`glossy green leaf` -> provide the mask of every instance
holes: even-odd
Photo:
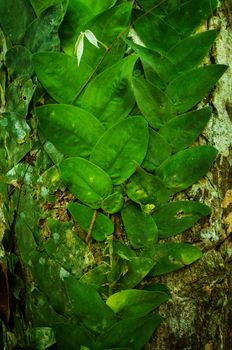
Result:
[[[108,213],[113,214],[114,214],[121,210],[122,207],[124,203],[124,198],[122,193],[120,189],[116,188],[114,193],[109,196],[103,200],[102,205],[102,209]]]
[[[189,228],[194,224],[201,218],[210,214],[212,210],[207,206],[198,202],[190,201],[176,201],[162,206],[154,210],[153,216],[158,228],[159,232],[159,238],[166,238],[183,232]]]
[[[132,246],[136,249],[149,246],[157,242],[158,236],[158,230],[156,225],[151,215],[146,214],[142,212],[140,207],[133,204],[131,204],[123,208],[121,212],[123,222],[127,235]]]
[[[6,63],[10,76],[15,79],[15,78],[20,77],[30,78],[32,75],[34,71],[32,64],[31,58],[32,56],[30,52],[27,48],[23,46],[17,45],[8,50],[6,54]]]
[[[100,349],[106,349],[118,347],[129,347],[129,349],[137,350],[141,350],[143,346],[147,343],[154,332],[154,330],[158,327],[162,320],[161,316],[157,314],[149,315],[143,317],[126,319],[120,321],[115,324],[111,329],[107,331],[98,339],[97,344]]]
[[[149,313],[169,299],[169,296],[165,293],[153,291],[140,290],[132,289],[128,289],[116,293],[112,295],[107,299],[106,304],[121,318],[142,317]]]
[[[166,19],[167,23],[178,32],[181,36],[185,37],[189,35],[203,22],[212,14],[218,3],[218,0],[191,0],[185,2],[182,6],[178,6],[173,12],[169,13]]]
[[[191,264],[197,260],[202,257],[202,252],[196,247],[189,244],[183,243],[170,242],[168,243],[160,243],[154,246],[149,250],[145,250],[143,253],[144,256],[149,256],[153,259],[154,263],[154,268],[148,273],[152,276],[157,276],[171,272],[179,269],[187,265]]]
[[[169,121],[162,127],[160,128],[159,133],[166,141],[171,147],[173,153],[177,152],[192,145],[197,138],[208,122],[210,118],[212,111],[211,107],[207,107],[197,110],[181,115],[175,117]]]
[[[86,81],[92,73],[92,70],[83,60],[78,68],[76,58],[62,53],[52,52],[41,52],[33,55],[32,59],[35,71],[41,83],[53,99],[60,103],[65,103],[70,104],[74,99],[76,95],[82,86]]]
[[[171,155],[171,151],[172,151],[171,147],[160,132],[158,133],[151,128],[149,128],[149,140],[147,153],[142,165],[143,168],[151,172],[155,170],[157,166],[159,166],[165,159]],[[171,122],[171,121],[176,118],[173,118],[170,122],[166,123],[163,128]],[[176,129],[172,129],[172,131],[174,130]]]
[[[83,322],[86,327],[95,332],[100,333],[104,331],[115,323],[117,319],[113,311],[103,301],[100,296],[94,288],[73,278],[69,277],[64,279],[64,282],[68,296],[70,300],[74,314]]]
[[[151,270],[153,268],[154,264],[152,257],[147,257],[143,256],[145,257],[132,257],[127,261],[128,271],[124,276],[122,276],[119,282],[119,288],[120,290],[133,288],[138,285]]]
[[[140,204],[140,203],[148,205],[151,204],[155,205],[159,205],[168,201],[170,194],[170,192],[160,178],[149,173],[140,168],[139,168],[136,173],[132,176],[128,185],[127,186],[127,193],[130,199]]]
[[[99,208],[103,199],[110,195],[112,191],[112,182],[109,176],[100,168],[96,165],[82,158],[78,157],[72,157],[74,158],[69,158],[61,162],[60,167],[61,174],[61,178],[67,186],[72,193],[81,201],[86,204],[95,209]]]
[[[88,85],[83,94],[77,102],[82,108],[94,114],[107,128],[118,122],[120,120],[126,117],[133,107],[135,102],[130,83],[135,62],[137,60],[137,56],[131,55],[121,60],[95,77]]]
[[[58,33],[59,27],[64,17],[65,12],[67,7],[67,0],[60,3],[47,9],[37,18],[29,25],[25,34],[24,42],[26,47],[33,53],[41,51],[59,51],[60,47],[60,41]]]
[[[9,40],[14,44],[20,44],[23,38],[27,27],[34,19],[34,15],[33,10],[27,0],[1,0],[0,5],[0,23],[4,31],[7,35]]]
[[[119,36],[126,35],[129,30],[130,21],[131,21],[132,2],[124,2],[105,11],[101,13],[84,25],[84,30],[87,29],[91,30],[99,41],[99,49],[95,48],[87,42],[86,44],[83,55],[84,60],[92,67],[96,67],[96,66],[100,61],[102,65],[98,68],[102,70],[116,62],[124,56],[126,50],[126,46],[124,42]],[[106,47],[110,48],[110,50],[106,52]],[[102,42],[105,45],[101,45]],[[103,56],[104,60],[102,61]]]
[[[182,72],[193,69],[193,67],[201,63],[203,59],[207,54],[216,38],[217,34],[217,30],[209,30],[211,31],[202,32],[192,36],[186,38],[173,47],[171,49],[167,54],[167,56],[173,64],[178,72]]]
[[[69,203],[68,208],[68,209],[75,220],[81,227],[85,232],[88,232],[94,213],[94,210],[84,205],[76,203]],[[111,235],[114,231],[114,226],[111,220],[105,215],[101,213],[97,213],[96,220],[95,220],[91,235],[95,240],[99,241],[103,241],[107,236]]]
[[[179,36],[176,30],[172,27],[165,21],[159,17],[149,13],[145,15],[147,16],[142,16],[134,22],[135,31],[136,31],[139,37],[142,41],[148,48],[156,51],[162,53],[166,52],[180,40]]]
[[[86,27],[86,23],[96,16],[100,13],[104,11],[113,6],[116,1],[114,0],[108,0],[107,2],[100,0],[69,0],[68,8],[63,22],[61,28],[60,34],[61,36],[62,46],[65,52],[69,54],[73,54],[75,43],[81,31],[91,28]]]
[[[199,179],[206,174],[216,157],[217,151],[213,146],[202,146],[194,147],[181,151],[170,157],[165,160],[157,170],[158,176],[162,179],[164,183],[173,194],[187,188],[191,185],[199,180]]]
[[[148,129],[146,121],[141,116],[137,116],[133,117],[130,117],[118,123],[105,132],[96,144],[90,157],[91,161],[99,166],[107,172],[111,177],[114,184],[121,184],[135,172],[136,164],[141,164],[146,154],[148,142]]]
[[[142,78],[133,78],[133,88],[135,96],[136,101],[141,111],[153,129],[158,129],[164,124],[170,119],[176,115],[174,106],[168,96],[161,90],[149,82]]]
[[[36,109],[36,114],[39,120],[39,129],[45,138],[52,142],[59,151],[68,156],[75,156],[88,157],[97,141],[104,132],[104,128],[97,118],[88,112],[80,108],[69,105],[61,104],[47,104]]]
[[[168,85],[166,92],[168,96],[172,99],[178,112],[183,113],[195,106],[211,89],[226,70],[228,66],[222,65],[207,65],[202,67],[191,70],[184,73],[179,76]]]

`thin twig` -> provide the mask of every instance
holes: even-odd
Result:
[[[97,211],[95,208],[92,219],[91,220],[90,224],[86,238],[86,240],[85,240],[87,244],[89,242],[92,232],[96,219],[97,215]]]

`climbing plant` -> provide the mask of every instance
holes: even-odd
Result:
[[[217,37],[217,30],[199,31],[200,27],[217,7],[217,0],[142,0],[138,1],[66,0],[2,0],[0,6],[1,65],[0,168],[2,246],[0,270],[1,290],[0,312],[1,318],[0,344],[3,349],[83,349],[97,350],[110,349],[139,350],[146,344],[163,319],[155,309],[170,298],[168,287],[155,282],[155,277],[177,270],[198,260],[203,255],[196,246],[175,241],[172,237],[192,227],[200,218],[210,215],[210,208],[203,203],[190,200],[177,200],[175,194],[188,188],[206,174],[217,156],[217,151],[213,146],[194,143],[208,122],[212,111],[210,106],[198,106],[228,67],[218,64],[206,65],[203,61]]]

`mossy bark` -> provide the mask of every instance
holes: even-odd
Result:
[[[210,104],[213,108],[213,116],[208,126],[198,141],[201,144],[210,143],[218,149],[218,156],[212,169],[202,180],[188,191],[181,194],[181,198],[189,198],[201,201],[211,206],[212,212],[210,219],[202,220],[190,230],[183,234],[180,240],[193,243],[202,249],[204,253],[203,258],[191,266],[158,279],[157,282],[165,283],[171,288],[172,299],[160,308],[160,313],[164,316],[165,320],[158,330],[147,348],[151,350],[224,350],[232,349],[232,241],[231,237],[232,229],[232,178],[231,174],[232,96],[232,15],[232,3],[228,0],[224,0],[214,15],[207,24],[207,28],[219,28],[220,32],[208,59],[213,63],[227,64],[229,68],[205,102]]]

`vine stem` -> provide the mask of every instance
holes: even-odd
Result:
[[[87,235],[85,240],[86,242],[87,243],[88,243],[91,237],[92,231],[96,220],[97,214],[97,210],[95,209],[91,220]]]

